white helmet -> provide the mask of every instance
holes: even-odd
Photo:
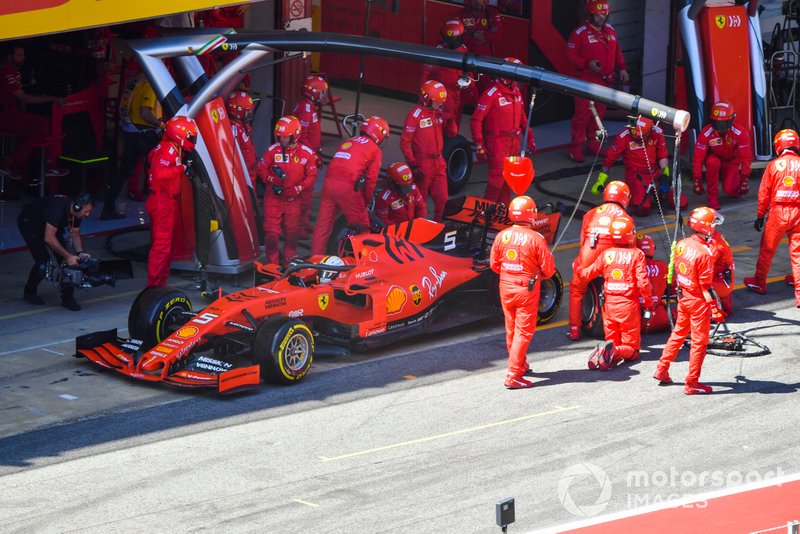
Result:
[[[318,283],[325,284],[335,280],[339,276],[340,272],[331,270],[318,270]],[[320,263],[321,265],[340,266],[344,266],[345,262],[338,256],[325,256]]]

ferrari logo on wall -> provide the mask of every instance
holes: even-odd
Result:
[[[318,296],[318,304],[320,308],[320,309],[324,311],[327,307],[329,302],[329,298],[330,298],[328,294],[321,294],[319,295]]]
[[[726,17],[723,15],[719,15],[715,17],[715,21],[718,28],[721,29],[725,28],[726,22]]]

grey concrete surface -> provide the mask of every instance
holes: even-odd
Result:
[[[746,331],[771,347],[773,355],[748,359],[707,357],[702,377],[717,390],[707,397],[685,397],[680,384],[660,388],[651,377],[667,333],[647,336],[642,360],[607,373],[591,373],[584,366],[595,341],[568,342],[565,338],[566,298],[552,323],[539,328],[529,353],[536,388],[525,391],[504,390],[505,354],[501,319],[351,357],[317,358],[307,380],[293,387],[269,387],[229,398],[179,391],[129,381],[72,358],[74,336],[95,330],[126,327],[130,301],[145,284],[144,265],[137,262],[135,279],[77,294],[84,309],[76,314],[53,305],[33,308],[19,299],[31,258],[24,252],[0,256],[0,479],[3,488],[0,516],[4,532],[495,532],[494,503],[507,496],[516,497],[517,519],[510,533],[557,526],[576,519],[561,488],[574,465],[596,464],[607,477],[612,493],[605,501],[595,480],[585,477],[575,480],[566,493],[581,510],[608,513],[719,488],[681,482],[661,487],[652,483],[659,473],[719,472],[734,483],[737,474],[763,478],[800,472],[796,441],[799,350],[794,341],[800,320],[790,289],[780,280],[789,272],[787,247],[783,243],[774,262],[768,296],[737,290],[731,328]],[[580,166],[570,163],[561,151],[541,151],[534,159],[538,175],[531,192],[539,204],[560,198],[571,207],[583,187],[590,162]],[[724,231],[735,251],[738,280],[753,273],[759,236],[753,229],[755,191],[741,200],[723,200]],[[572,222],[555,256],[567,282],[580,221]],[[651,228],[663,259],[668,241],[658,214],[636,221],[640,229]],[[481,194],[485,183],[485,167],[479,167],[467,192]],[[680,382],[688,366],[685,350],[673,366],[673,378]],[[228,291],[248,284],[244,276],[219,280]],[[104,239],[92,239],[87,249],[106,258]],[[192,292],[193,282],[174,272],[170,282]],[[50,303],[57,303],[57,290],[42,288],[41,295]],[[133,246],[147,242],[141,234],[120,238]],[[650,486],[635,486],[630,479],[643,473]],[[692,208],[703,200],[688,192]],[[582,211],[598,201],[589,195]]]

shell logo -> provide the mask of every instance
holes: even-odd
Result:
[[[176,336],[183,339],[187,339],[192,337],[196,335],[199,331],[197,327],[192,326],[188,326],[179,329],[176,333]]]
[[[784,177],[783,182],[784,186],[788,187],[792,187],[795,183],[794,177],[792,176],[788,176]]]
[[[621,279],[623,274],[621,269],[613,269],[611,275],[615,280],[617,280]]]
[[[510,260],[515,260],[519,257],[518,256],[517,252],[513,249],[509,249],[506,253],[506,257]]]
[[[341,149],[345,150],[349,149],[352,145],[352,144],[353,143],[348,141],[341,145]]]
[[[688,269],[685,263],[681,263],[678,265],[678,269],[681,273],[682,274],[687,274],[685,273],[689,270]]]
[[[413,285],[409,288],[410,290],[412,295],[412,299],[415,305],[419,305],[421,303],[422,299],[422,293],[418,286],[417,285]]]
[[[387,294],[386,300],[387,308],[387,314],[395,314],[400,312],[407,301],[407,296],[405,290],[396,285],[390,288]]]
[[[602,216],[598,221],[600,225],[606,226],[610,225],[611,222],[611,218],[608,216]]]

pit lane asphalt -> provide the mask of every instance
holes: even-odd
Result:
[[[646,336],[642,360],[607,373],[590,373],[584,366],[594,340],[565,341],[566,298],[554,322],[538,330],[529,355],[537,387],[527,391],[504,390],[505,351],[500,320],[362,355],[317,359],[306,381],[289,388],[270,387],[228,398],[180,392],[126,380],[70,357],[74,336],[94,330],[125,326],[129,304],[144,281],[142,266],[136,265],[136,279],[78,294],[84,310],[78,314],[54,307],[32,309],[18,300],[22,275],[30,265],[27,252],[2,256],[8,271],[1,276],[0,355],[0,473],[4,490],[0,518],[9,532],[123,532],[209,530],[279,532],[494,532],[494,502],[514,495],[517,519],[511,532],[567,523],[576,518],[569,510],[607,513],[720,487],[698,482],[702,473],[719,472],[727,482],[800,472],[796,443],[799,350],[795,339],[800,318],[790,290],[781,280],[789,271],[785,243],[776,254],[768,296],[737,290],[731,328],[745,330],[773,349],[773,355],[747,359],[707,357],[702,378],[718,391],[707,397],[684,397],[680,383],[660,388],[651,377],[667,333]],[[724,232],[734,248],[738,279],[752,274],[760,236],[753,231],[754,191],[748,198],[723,204]],[[568,281],[578,223],[574,222],[557,257],[558,267]],[[537,160],[539,175],[564,167],[563,154]],[[569,196],[578,193],[584,176],[559,178],[558,189]],[[687,367],[685,350],[673,366],[672,377],[680,382]],[[655,226],[658,218],[652,215],[638,226]],[[191,288],[191,283],[174,276],[173,281]],[[57,300],[53,289],[44,298]],[[657,240],[663,258],[665,245]]]

